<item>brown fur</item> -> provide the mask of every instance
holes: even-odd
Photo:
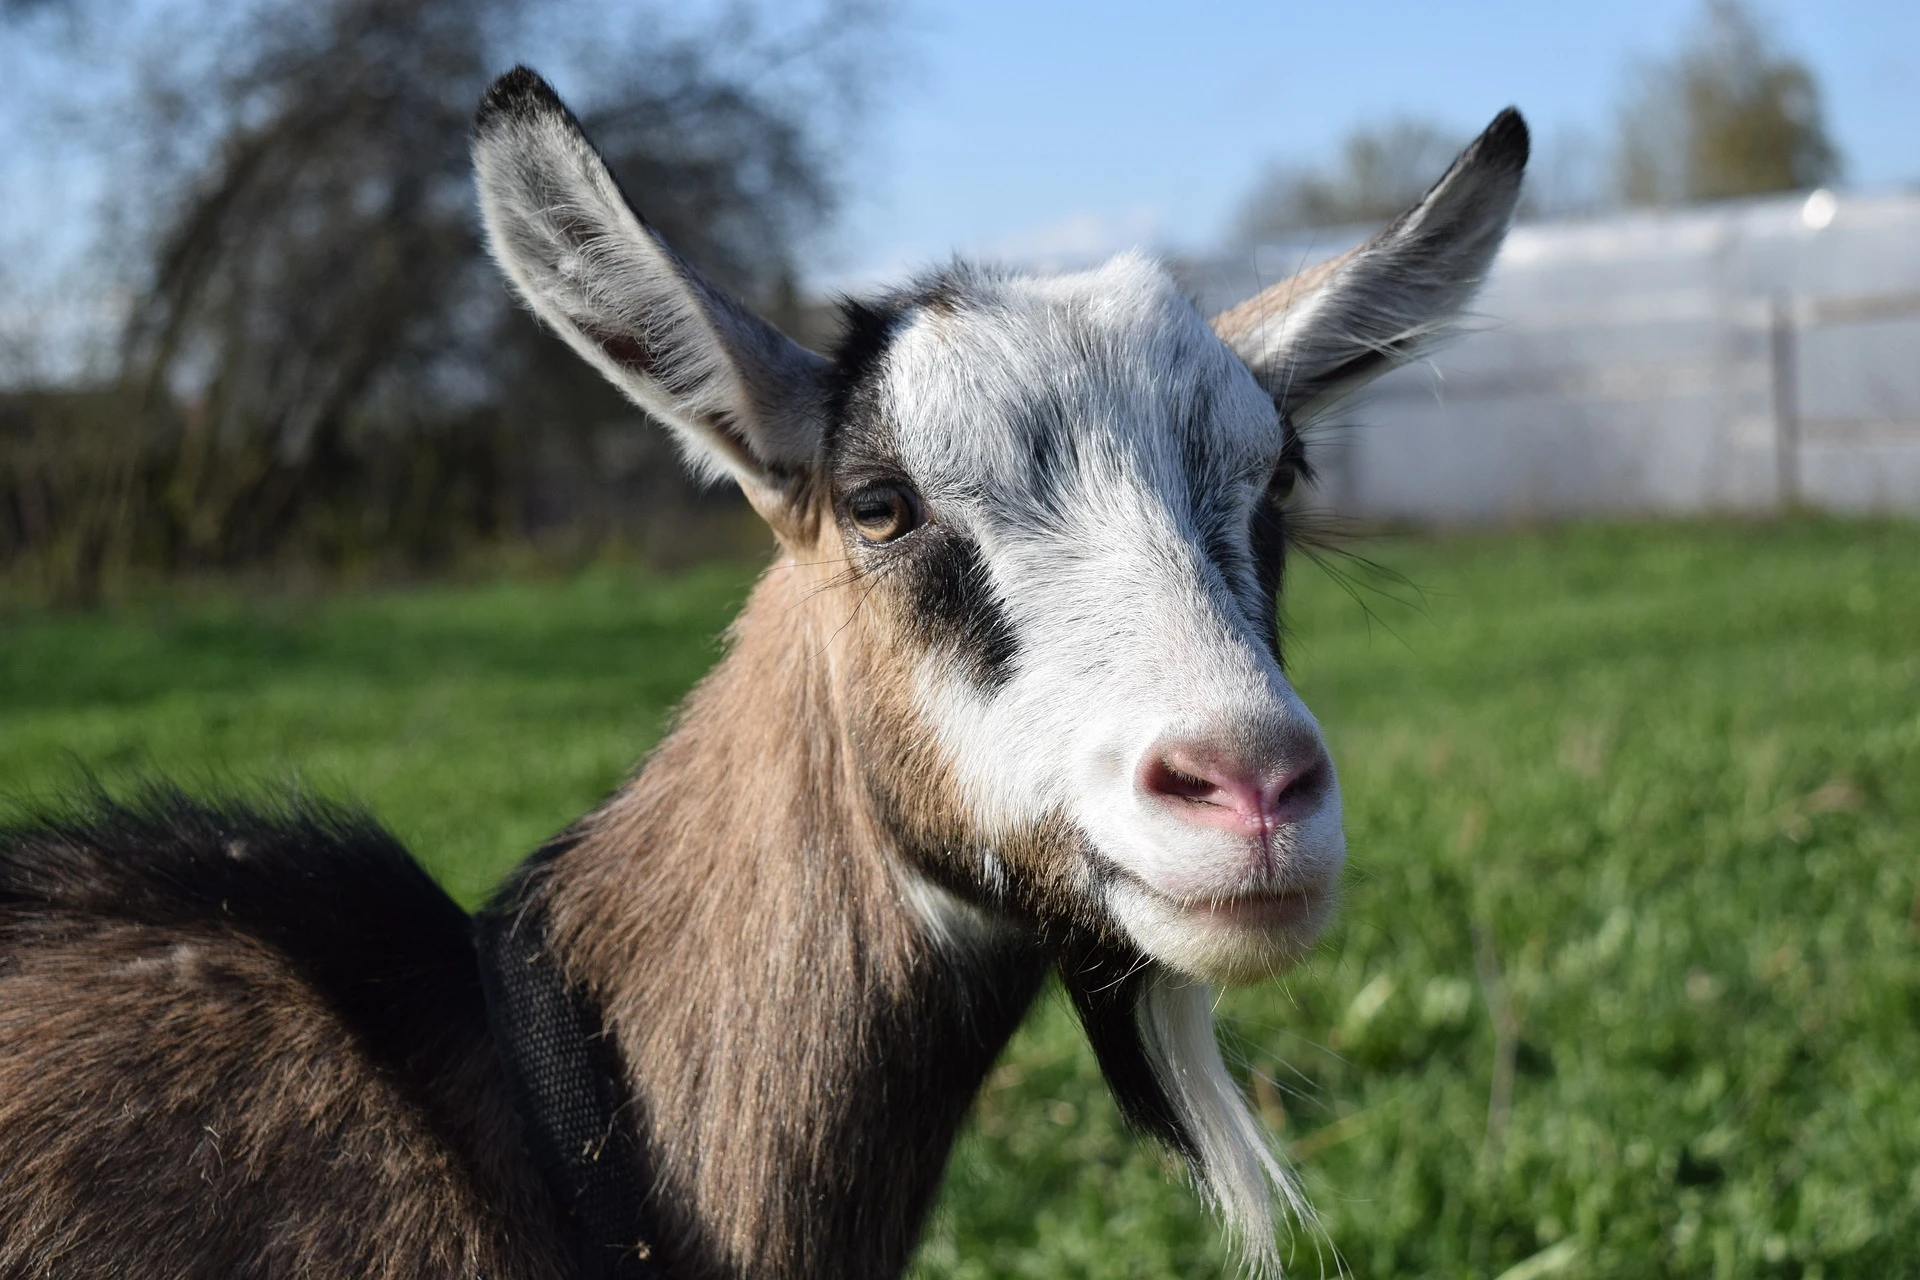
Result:
[[[1224,341],[1233,344],[1251,340],[1264,326],[1280,319],[1299,302],[1326,284],[1360,252],[1354,248],[1276,283],[1213,317],[1209,324]]]
[[[680,723],[628,786],[527,863],[500,902],[539,921],[558,967],[603,1021],[645,1190],[646,1248],[671,1280],[886,1280],[904,1269],[965,1110],[1055,958],[1126,1114],[1181,1149],[1197,1150],[1148,1062],[1134,1014],[1144,958],[1111,934],[1085,838],[1057,819],[983,842],[915,705],[915,665],[934,660],[989,688],[1018,651],[966,541],[934,525],[901,555],[856,544],[835,513],[846,486],[892,480],[886,423],[868,377],[887,343],[888,313],[852,307],[850,334],[831,363],[809,356],[693,278],[630,212],[553,91],[523,68],[495,83],[476,129],[484,208],[500,260],[545,319],[714,463],[733,471],[786,547],[737,622],[731,650],[685,704]],[[94,799],[88,812],[0,829],[0,1280],[77,1275],[552,1280],[572,1273],[551,1201],[519,1140],[464,915],[382,830],[311,804],[266,814],[159,794],[141,807]],[[1440,185],[1428,203],[1466,227],[1454,272],[1412,272],[1413,249],[1388,240],[1298,395],[1350,384],[1419,335],[1406,306],[1371,306],[1414,283],[1442,300],[1471,289],[1504,225],[1526,150],[1525,126],[1507,112],[1459,164],[1486,150],[1495,180]],[[741,375],[735,402],[717,407],[664,377],[653,349],[596,327],[595,293],[574,287],[583,234],[565,211],[599,211],[602,232],[654,266],[622,282],[710,377]],[[1220,317],[1228,338],[1266,321],[1336,269],[1331,264]],[[1298,359],[1273,374],[1292,388]]]
[[[902,899],[898,839],[871,802],[866,785],[883,771],[920,812],[958,814],[930,769],[890,765],[871,750],[877,710],[899,711],[898,658],[883,666],[878,654],[892,644],[872,583],[835,583],[839,547],[812,547],[770,569],[736,627],[734,649],[688,701],[681,723],[630,787],[576,829],[578,844],[552,861],[540,887],[566,967],[595,995],[632,1070],[638,1123],[657,1191],[649,1216],[664,1229],[658,1249],[673,1276],[894,1276],[905,1264],[965,1107],[1038,986],[1045,959],[1007,930],[959,958],[936,949]]]
[[[1019,932],[991,925],[958,951],[937,949],[903,897],[900,807],[915,812],[921,841],[962,831],[961,812],[911,715],[889,592],[843,573],[837,525],[817,514],[788,526],[827,534],[769,570],[735,628],[730,652],[686,702],[679,723],[632,782],[525,870],[525,899],[543,904],[562,966],[602,1010],[627,1073],[633,1126],[650,1178],[648,1246],[674,1280],[732,1277],[888,1277],[903,1270],[972,1094],[1037,990],[1048,958]],[[563,1273],[547,1203],[520,1150],[484,1022],[448,1013],[434,1052],[397,1070],[374,1059],[296,957],[244,930],[120,919],[112,903],[14,910],[12,931],[0,927],[0,1277],[232,1275],[549,1277]]]
[[[1123,1106],[1145,1128],[1179,1145],[1133,1037],[1129,975],[1139,961],[1087,907],[1089,857],[1065,822],[995,836],[1007,883],[992,900],[961,864],[982,850],[910,687],[916,662],[952,659],[916,622],[912,589],[851,559],[828,474],[800,476],[783,492],[748,490],[784,543],[733,629],[728,653],[685,703],[677,725],[628,785],[523,869],[514,893],[543,914],[561,968],[602,1014],[626,1076],[629,1121],[647,1178],[648,1249],[673,1280],[894,1277],[905,1267],[966,1107],[1057,958]],[[422,1041],[395,1063],[374,1052],[330,985],[281,940],[213,919],[150,921],[104,897],[10,903],[0,874],[0,1280],[53,1275],[548,1278],[568,1273],[548,1198],[523,1151],[478,999],[417,1011]],[[906,898],[907,874],[945,887],[980,914],[957,941],[938,943]]]
[[[0,979],[0,1277],[72,1276],[558,1277],[544,1194],[526,1176],[485,1037],[457,1047],[445,1075],[398,1081],[371,1064],[351,1033],[284,956],[232,932],[146,927],[102,920],[73,922],[8,953]]]

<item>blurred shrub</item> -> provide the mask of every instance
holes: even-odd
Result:
[[[1825,128],[1818,85],[1807,63],[1781,50],[1756,11],[1742,0],[1706,0],[1692,36],[1671,59],[1640,66],[1621,112],[1615,175],[1620,197],[1630,205],[1655,205],[1806,189],[1836,180],[1841,159]]]
[[[734,497],[696,494],[641,415],[516,309],[485,256],[473,210],[466,143],[471,113],[487,80],[527,47],[540,52],[646,215],[695,262],[790,328],[803,324],[793,283],[804,240],[825,218],[878,15],[852,0],[800,20],[737,9],[695,34],[664,35],[659,13],[631,9],[616,21],[582,6],[521,0],[263,0],[236,8],[179,0],[137,31],[127,98],[96,109],[115,120],[92,135],[117,181],[105,227],[127,247],[118,285],[131,298],[115,360],[93,386],[19,390],[0,409],[0,560],[82,598],[119,573],[278,564],[433,566],[474,545],[552,535],[576,544],[621,537],[680,560],[733,523]],[[83,35],[62,48],[82,66]],[[71,14],[85,31],[85,4],[69,0]]]
[[[1307,230],[1364,223],[1383,223],[1413,206],[1441,175],[1469,139],[1420,119],[1404,116],[1376,126],[1357,127],[1343,140],[1337,162],[1327,169],[1271,164],[1243,201],[1237,215],[1232,236],[1239,243],[1258,244]]]

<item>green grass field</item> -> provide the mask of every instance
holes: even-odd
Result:
[[[1369,596],[1371,618],[1320,571],[1300,568],[1288,598],[1297,681],[1331,737],[1346,796],[1352,865],[1344,920],[1313,961],[1281,984],[1226,997],[1235,1051],[1319,1208],[1320,1228],[1296,1233],[1293,1274],[1344,1266],[1359,1277],[1920,1276],[1920,525],[1798,522],[1614,527],[1377,543],[1366,549],[1422,588],[1416,608]],[[610,789],[661,730],[669,706],[706,666],[751,574],[716,567],[668,579],[605,568],[568,580],[289,600],[173,592],[85,617],[0,605],[0,790],[47,795],[91,768],[111,783],[157,769],[192,782],[302,782],[369,803],[470,903],[520,855]],[[1230,1271],[1202,1211],[1152,1151],[1124,1135],[1071,1020],[1051,998],[1017,1039],[983,1095],[919,1262],[920,1277],[1214,1276]]]

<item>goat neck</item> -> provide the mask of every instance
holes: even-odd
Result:
[[[630,784],[572,830],[531,887],[546,912],[558,961],[601,1011],[626,1073],[636,1139],[651,1182],[647,1211],[656,1255],[675,1277],[894,1277],[904,1268],[962,1118],[984,1075],[1031,1002],[1047,962],[1030,944],[950,903],[963,929],[936,928],[923,907],[931,888],[910,878],[863,785],[862,741],[848,707],[888,677],[870,660],[873,620],[859,615],[857,593],[836,588],[831,569],[787,558],[767,573],[735,628],[731,650],[685,704],[677,725]]]

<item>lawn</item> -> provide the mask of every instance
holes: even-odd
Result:
[[[1920,1276],[1920,524],[1666,524],[1381,541],[1365,549],[1418,585],[1409,605],[1365,593],[1366,610],[1311,566],[1296,572],[1288,603],[1297,682],[1327,729],[1343,777],[1352,861],[1344,920],[1316,957],[1282,984],[1225,997],[1234,1053],[1319,1207],[1319,1226],[1295,1233],[1294,1275],[1342,1265],[1359,1277]],[[469,903],[524,852],[610,789],[660,732],[671,704],[710,662],[751,573],[715,566],[666,579],[605,567],[569,579],[303,598],[174,591],[87,616],[0,605],[0,790],[46,795],[91,769],[112,783],[154,769],[196,782],[301,782],[368,802]],[[1152,1151],[1124,1135],[1071,1020],[1051,998],[1017,1038],[980,1101],[918,1265],[919,1277],[1214,1276],[1229,1271],[1202,1211]]]

